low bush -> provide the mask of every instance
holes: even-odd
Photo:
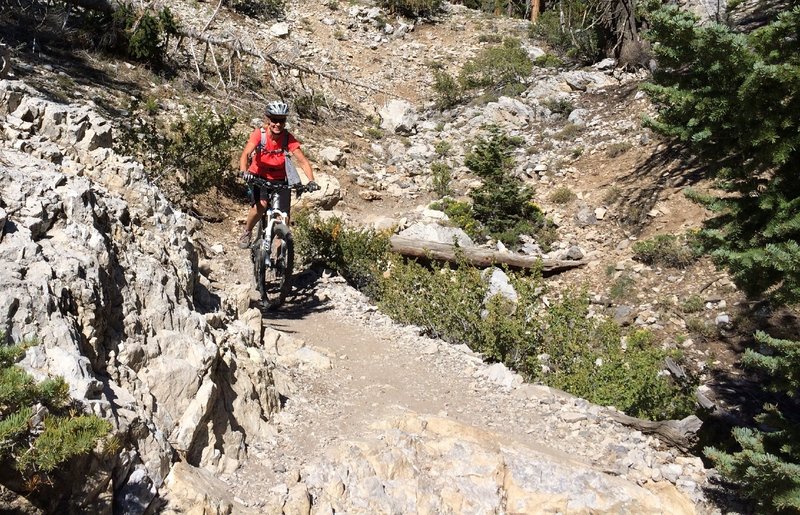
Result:
[[[444,140],[439,140],[434,143],[434,150],[438,155],[443,157],[447,155],[452,147],[452,146],[448,141]]]
[[[540,67],[547,68],[558,68],[564,66],[564,61],[558,57],[554,55],[550,54],[546,54],[541,56],[534,59],[533,64]]]
[[[577,137],[582,133],[584,129],[579,125],[572,123],[567,123],[561,130],[553,135],[554,138],[562,141],[567,140],[572,140]]]
[[[388,10],[392,13],[395,13],[414,18],[427,17],[436,14],[442,9],[443,0],[379,0],[378,5]]]
[[[236,12],[249,17],[261,19],[266,19],[277,18],[283,15],[286,9],[286,0],[232,0],[231,5]]]
[[[653,265],[658,265],[675,268],[686,268],[695,260],[697,256],[696,252],[687,245],[684,240],[674,235],[665,234],[667,235],[659,235],[651,239],[637,242],[633,245],[634,258],[646,264]]]
[[[577,196],[570,188],[563,186],[565,187],[560,187],[555,190],[550,194],[549,199],[552,202],[558,204],[567,204],[571,202],[577,198]]]
[[[233,116],[217,115],[209,111],[191,113],[187,119],[167,124],[157,117],[140,111],[137,103],[130,109],[139,115],[129,116],[122,124],[122,133],[115,143],[121,153],[136,156],[145,166],[152,179],[160,183],[178,182],[183,193],[189,196],[207,191],[212,187],[220,187],[233,178],[231,162],[234,146],[244,141],[245,137],[234,137],[233,130],[236,120]]]
[[[299,211],[293,216],[295,227],[293,231],[299,255],[309,264],[320,264],[335,271],[355,287],[368,292],[372,290],[386,265],[389,242],[388,235],[370,230],[357,230],[345,227],[344,222],[338,218],[332,218],[324,221],[304,211]]]
[[[98,441],[110,431],[111,426],[108,422],[93,415],[79,415],[70,398],[68,386],[62,377],[49,378],[37,384],[27,372],[15,365],[24,355],[24,345],[10,345],[0,344],[0,461],[4,476],[14,471],[31,485],[41,484],[48,480],[48,475],[72,458],[90,452]],[[43,405],[44,413],[42,424],[31,423],[35,405]],[[0,341],[5,341],[5,336],[0,333]]]
[[[141,9],[134,8],[133,4],[121,3],[111,16],[110,24],[101,22],[95,26],[105,28],[100,40],[100,46],[125,55],[133,59],[145,62],[154,66],[160,66],[164,61],[170,37],[178,35],[179,27],[177,21],[172,14],[168,6],[156,11],[151,8]]]
[[[513,91],[508,91],[509,94],[518,94],[525,88],[520,84],[531,74],[533,65],[526,51],[522,48],[519,40],[514,38],[506,38],[501,45],[490,47],[483,50],[474,58],[465,63],[459,75],[459,82],[464,89],[472,89],[480,87],[488,87],[500,89],[511,87]]]
[[[443,162],[438,161],[431,164],[432,182],[432,190],[440,198],[450,195],[452,192],[450,185],[452,174],[451,168]]]
[[[318,121],[322,118],[322,113],[321,109],[327,104],[325,97],[321,94],[312,91],[306,94],[299,95],[295,98],[293,103],[297,114],[300,118]]]
[[[684,301],[681,305],[682,312],[687,313],[695,313],[699,312],[703,310],[705,304],[702,298],[698,295],[692,295],[687,298]]]
[[[619,143],[614,143],[608,146],[606,150],[606,155],[611,158],[615,158],[623,154],[632,148],[632,144],[628,142],[617,142]]]
[[[461,87],[455,78],[440,68],[434,67],[432,71],[434,83],[433,88],[436,95],[435,100],[436,107],[442,110],[454,107],[464,101],[464,95]]]
[[[541,104],[548,109],[553,113],[564,115],[567,115],[574,110],[574,105],[572,101],[568,98],[563,97],[559,98],[551,98],[553,97],[545,99]]]
[[[478,36],[478,41],[484,43],[501,43],[503,39],[501,35],[497,34],[482,34]]]
[[[628,273],[622,272],[614,281],[611,285],[609,292],[609,295],[612,299],[617,300],[627,299],[631,298],[635,287],[635,279]]]
[[[457,201],[449,198],[445,198],[440,201],[433,203],[430,208],[440,210],[446,213],[451,223],[465,231],[472,239],[477,239],[482,237],[482,230],[481,225],[474,217],[472,203]]]

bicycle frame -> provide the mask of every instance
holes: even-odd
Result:
[[[266,194],[267,204],[259,220],[258,227],[251,249],[251,257],[253,262],[256,285],[262,297],[262,301],[267,303],[268,307],[275,307],[281,304],[290,291],[294,254],[292,237],[289,227],[289,214],[280,208],[281,192],[285,190],[294,190],[300,193],[306,189],[301,185],[276,184],[259,178],[252,178],[248,183],[259,188]]]

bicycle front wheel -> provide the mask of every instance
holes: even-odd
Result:
[[[294,257],[293,238],[286,224],[276,224],[273,230],[273,236],[271,248],[269,265],[264,267],[264,274],[260,290],[263,302],[270,308],[278,307],[282,304],[290,292]]]

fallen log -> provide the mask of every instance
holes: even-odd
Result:
[[[635,418],[612,410],[603,410],[603,413],[619,423],[636,429],[644,433],[653,434],[668,443],[686,452],[690,452],[697,442],[697,434],[703,423],[697,416],[691,415],[681,420],[670,420],[658,422]]]
[[[465,262],[471,265],[482,268],[497,265],[506,265],[512,268],[529,269],[540,267],[543,273],[555,273],[585,265],[586,261],[542,259],[541,257],[494,251],[486,248],[461,247],[437,242],[413,239],[396,235],[390,238],[390,247],[393,252],[406,256],[424,258],[454,263]]]

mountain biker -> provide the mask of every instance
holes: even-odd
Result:
[[[286,184],[286,175],[285,166],[286,152],[293,157],[310,182],[306,186],[306,190],[312,192],[320,189],[314,180],[312,167],[300,148],[300,143],[285,127],[288,114],[288,105],[280,101],[272,101],[265,107],[263,128],[256,128],[251,134],[240,156],[239,169],[246,182],[252,176],[257,176],[263,179],[280,184]],[[259,187],[250,187],[251,207],[246,218],[245,229],[239,239],[239,247],[245,249],[249,247],[252,230],[265,209],[269,200],[267,192],[261,192]],[[287,188],[279,193],[279,208],[288,214],[290,206],[290,192]],[[252,154],[252,160],[248,167],[248,160]],[[266,137],[261,137],[263,131]],[[262,149],[262,139],[265,143]]]

